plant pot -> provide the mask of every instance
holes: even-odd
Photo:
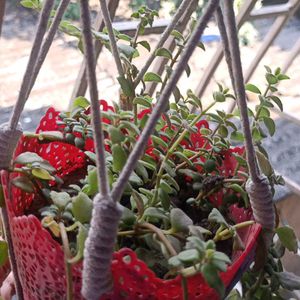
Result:
[[[61,246],[41,224],[40,220],[34,215],[24,215],[24,212],[32,202],[33,196],[13,186],[10,181],[17,175],[2,171],[1,176],[11,229],[11,233],[21,282],[26,300],[54,300],[66,298],[66,280],[64,262],[64,254]],[[133,251],[129,249],[122,249],[114,254],[112,268],[114,287],[112,293],[100,298],[104,300],[133,299],[182,299],[181,276],[171,280],[159,279],[142,261],[138,259]],[[15,156],[26,151],[34,152],[50,162],[58,171],[57,175],[61,177],[72,176],[86,165],[83,151],[72,145],[61,142],[52,142],[48,144],[39,143],[36,139],[29,139],[23,136],[20,141],[15,152]],[[256,241],[261,229],[259,225],[255,224],[239,231],[240,236],[245,245],[245,250],[234,252],[232,258],[233,263],[228,268],[227,272],[221,274],[222,280],[229,291],[238,280],[244,269],[248,267],[253,259],[256,246]],[[188,278],[189,299],[218,299],[217,293],[205,283],[201,274]],[[50,131],[57,130],[56,119],[59,113],[51,108],[43,118],[37,131]],[[73,283],[74,299],[82,299],[80,292],[82,275],[82,263],[73,266]],[[240,222],[251,219],[251,212],[232,206],[232,216],[235,221]],[[85,144],[85,148],[92,150],[92,145]]]

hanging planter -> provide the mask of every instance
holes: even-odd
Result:
[[[211,0],[197,24],[192,23],[186,36],[174,29],[183,12],[190,6],[190,0],[184,0],[143,69],[138,71],[132,60],[139,55],[138,46],[150,47],[147,42],[137,40],[146,25],[151,25],[157,13],[142,6],[133,16],[140,20],[138,32],[134,38],[113,31],[105,0],[99,0],[107,29],[98,33],[91,30],[88,1],[81,0],[82,30],[67,22],[61,24],[62,30],[79,39],[79,44],[85,55],[91,103],[82,96],[74,100],[71,112],[61,114],[51,107],[41,121],[36,133],[23,133],[14,154],[10,153],[20,131],[17,127],[19,117],[69,1],[62,1],[51,24],[47,38],[43,41],[53,4],[53,0],[46,0],[42,10],[38,29],[17,104],[9,124],[0,128],[0,135],[5,151],[1,162],[1,176],[9,223],[5,226],[10,235],[12,263],[18,297],[28,299],[101,299],[105,300],[132,299],[219,299],[227,295],[253,260],[257,239],[262,227],[254,222],[254,217],[270,233],[264,237],[269,249],[261,249],[266,254],[263,262],[257,261],[261,268],[259,279],[270,285],[273,294],[277,296],[280,285],[284,288],[295,279],[287,281],[280,262],[285,247],[296,252],[295,238],[292,245],[282,238],[286,232],[292,238],[294,233],[288,227],[278,231],[280,245],[271,245],[275,223],[272,193],[275,184],[282,184],[280,176],[275,175],[260,141],[266,136],[261,128],[262,122],[272,136],[275,126],[268,109],[274,103],[281,107],[280,99],[271,95],[278,81],[287,78],[280,71],[267,68],[267,89],[263,95],[257,87],[251,84],[246,87],[249,91],[259,94],[260,103],[253,112],[247,108],[232,0],[225,1],[224,12],[225,26],[219,0]],[[207,106],[190,90],[183,94],[176,85],[184,69],[189,77],[190,70],[187,64],[210,18],[216,12],[235,95],[222,86],[213,94],[213,102]],[[118,69],[121,92],[121,101],[110,106],[105,100],[98,101],[93,42],[93,35],[112,51]],[[238,101],[244,133],[238,131],[233,114],[211,108],[229,98]],[[169,60],[164,77],[147,70],[157,55]],[[246,278],[245,288],[248,298],[257,293],[257,273]],[[144,92],[146,82],[161,84],[157,99]],[[178,50],[175,55],[162,46],[171,32]],[[245,147],[232,147],[234,140],[245,141]],[[251,133],[258,143],[254,149]],[[248,113],[253,119],[253,126],[249,124]],[[190,105],[198,109],[197,115]]]
[[[45,216],[42,222],[37,216],[40,198],[36,193],[27,193],[23,190],[29,188],[22,174],[3,171],[1,175],[11,228],[14,248],[21,282],[25,299],[62,299],[66,297],[67,284],[64,260],[64,252],[60,240],[60,234],[56,235],[55,222],[51,225],[45,223]],[[75,138],[82,139],[84,135],[73,130],[73,139],[71,143],[67,143],[66,125],[62,121],[61,115],[51,107],[42,119],[35,134],[28,134],[22,137],[15,152],[15,158],[20,161],[21,154],[35,153],[57,170],[55,174],[64,181],[75,184],[87,174],[87,165],[91,163],[90,157],[94,150],[93,140],[86,135],[80,149],[75,146]],[[158,277],[142,260],[138,259],[136,253],[131,249],[126,247],[114,253],[112,265],[114,291],[100,299],[182,299],[182,279],[180,275],[175,278],[167,280]],[[226,288],[230,290],[239,279],[243,272],[253,260],[257,240],[261,227],[256,223],[236,231],[244,248],[233,252],[231,256],[231,262],[226,272],[222,272],[220,276]],[[218,299],[219,297],[215,290],[208,286],[201,274],[196,274],[187,277],[189,299]],[[225,159],[218,171],[225,176],[230,176],[237,166],[237,161],[231,153],[243,153],[242,148],[233,148],[230,152],[224,153]],[[82,266],[80,262],[72,265],[72,275],[74,299],[82,299],[80,294],[82,278]],[[252,215],[249,209],[240,208],[236,205],[231,205],[229,215],[236,224],[252,220]],[[191,143],[185,138],[181,143],[186,150],[195,151],[205,143],[204,135],[199,132],[190,134]],[[102,110],[107,113],[103,121],[107,124],[112,123],[110,113],[113,114],[114,109],[102,100]],[[222,204],[224,195],[221,189],[209,199],[218,207]],[[153,138],[145,152],[154,159],[157,154],[153,148]],[[147,118],[151,110],[147,109],[140,111],[139,120],[143,122],[143,118]],[[50,180],[49,184],[53,190],[57,190],[58,181]],[[208,122],[200,121],[198,127],[208,130]],[[200,159],[196,159],[194,163],[199,162],[199,170],[204,167]],[[111,143],[105,148],[110,151]],[[109,143],[112,136],[107,135]],[[124,134],[128,135],[129,131],[124,130]],[[22,166],[16,163],[16,169]],[[193,180],[185,175],[186,180]],[[165,129],[162,125],[162,132],[165,133]],[[79,107],[79,112],[85,109]],[[84,111],[89,115],[89,109]]]

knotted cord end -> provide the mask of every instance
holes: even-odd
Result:
[[[22,129],[20,125],[15,129],[11,129],[7,123],[3,123],[5,124],[0,125],[0,170],[9,168],[14,151],[17,144],[22,134]]]
[[[110,291],[112,287],[111,260],[113,256],[114,248],[118,226],[122,213],[122,208],[120,204],[113,201],[110,196],[102,196],[98,193],[94,199],[94,206],[90,232],[85,244],[83,268],[83,275],[85,279],[83,282],[82,293],[85,299],[93,300],[97,300],[104,294]]]
[[[273,198],[270,186],[267,177],[263,176],[260,176],[258,181],[254,183],[249,179],[246,185],[246,191],[248,192],[253,212],[254,217],[257,223],[258,223],[265,229],[272,231],[275,227],[275,211],[273,203]]]

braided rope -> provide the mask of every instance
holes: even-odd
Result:
[[[148,142],[150,136],[154,130],[157,122],[164,111],[173,90],[181,76],[191,56],[198,44],[199,40],[202,35],[205,28],[211,17],[218,6],[220,0],[211,0],[207,5],[205,11],[199,20],[191,37],[178,63],[176,68],[172,74],[168,83],[163,91],[157,104],[156,104],[138,141],[130,155],[112,191],[112,197],[116,202],[120,199],[126,185],[131,174],[135,167],[138,160],[141,156]]]
[[[245,138],[245,146],[247,157],[247,162],[251,179],[247,181],[246,189],[249,195],[253,210],[254,217],[257,222],[262,225],[262,227],[273,231],[275,224],[275,212],[272,199],[272,195],[268,180],[265,176],[260,175],[260,172],[257,166],[256,158],[248,115],[246,97],[240,53],[238,37],[232,0],[224,0],[224,18],[228,36],[230,56],[232,63],[232,72],[234,75],[234,84],[237,101],[240,111],[243,130]],[[272,235],[269,235],[266,239],[267,246],[271,241]],[[225,42],[223,47],[226,47]]]

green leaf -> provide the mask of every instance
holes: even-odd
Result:
[[[123,44],[118,44],[118,48],[122,54],[123,53],[127,58],[137,57],[139,55],[137,50],[129,45]]]
[[[35,162],[42,162],[45,160],[38,155],[38,154],[31,152],[25,152],[23,153],[22,153],[18,156],[17,157],[14,162],[16,164],[31,164]]]
[[[62,141],[64,138],[63,133],[59,131],[44,131],[39,133],[39,140],[57,141]]]
[[[176,30],[172,30],[171,35],[175,37],[175,38],[179,40],[184,41],[184,37],[183,36],[180,32]]]
[[[152,104],[147,98],[143,97],[136,97],[135,99],[134,97],[133,104],[137,105],[138,104],[145,107],[150,108],[152,107]]]
[[[154,135],[152,135],[151,138],[154,144],[157,145],[161,146],[166,149],[168,148],[168,144],[162,139],[161,138]]]
[[[164,57],[168,59],[172,59],[172,54],[168,49],[164,48],[160,48],[156,50],[155,55],[156,56]]]
[[[161,179],[160,184],[160,188],[166,192],[167,194],[171,194],[173,192],[173,188],[163,179]]]
[[[161,185],[160,188],[158,190],[158,197],[162,207],[165,211],[169,211],[171,202],[170,203],[170,198],[168,194],[165,190],[161,188]]]
[[[77,38],[81,37],[81,30],[77,27],[69,22],[69,21],[64,20],[62,21],[61,21],[59,26],[60,30],[71,36],[77,37]]]
[[[232,184],[227,187],[233,190],[238,193],[240,193],[244,201],[244,206],[247,207],[249,206],[249,201],[247,192],[239,185],[237,184]]]
[[[39,8],[39,1],[37,0],[22,0],[20,3],[22,6],[26,8],[37,9]]]
[[[162,81],[161,77],[157,74],[152,72],[149,72],[145,74],[143,78],[144,81],[147,82],[154,82],[161,83]]]
[[[147,217],[153,219],[157,219],[164,220],[168,221],[169,219],[166,215],[164,211],[158,208],[152,207],[148,207],[144,212],[144,217]]]
[[[143,46],[145,48],[150,52],[151,51],[151,47],[149,43],[147,42],[149,41],[144,40],[142,41],[140,41],[136,44],[139,44]]]
[[[130,131],[133,132],[138,135],[140,134],[140,131],[138,127],[133,123],[128,121],[122,120],[119,127],[120,129],[125,128]]]
[[[215,208],[214,207],[208,217],[208,221],[212,222],[216,222],[216,223],[225,225],[228,229],[229,226],[222,214],[220,213],[218,209]]]
[[[55,205],[61,209],[64,209],[71,200],[71,198],[69,194],[65,192],[61,192],[51,191],[50,193],[50,197]]]
[[[78,221],[83,224],[85,223],[89,223],[91,219],[93,206],[93,201],[85,194],[81,192],[76,196],[72,198],[72,212],[76,221]]]
[[[15,186],[28,193],[32,193],[34,192],[34,188],[33,184],[28,177],[22,176],[18,176],[20,177],[17,177],[12,180],[12,184]]]
[[[199,253],[197,250],[193,249],[187,249],[189,250],[185,250],[179,253],[177,256],[180,261],[187,264],[196,262],[200,258]]]
[[[276,274],[280,282],[283,287],[289,290],[300,290],[300,277],[294,274],[295,273],[285,272],[281,272]]]
[[[118,144],[124,141],[125,140],[125,136],[124,135],[120,129],[115,127],[116,126],[109,126],[108,130],[111,140],[112,143],[114,144]]]
[[[183,161],[187,163],[189,166],[193,166],[193,164],[185,154],[181,152],[177,151],[173,153],[175,155]]]
[[[273,136],[275,132],[276,128],[275,122],[273,121],[274,120],[268,117],[264,117],[263,122],[264,120],[264,123],[268,130],[270,135]]]
[[[189,226],[193,225],[193,222],[191,218],[184,213],[181,209],[177,208],[172,208],[170,214],[170,220],[173,233],[174,232],[181,232],[188,233],[189,231]]]
[[[290,226],[286,225],[287,226],[280,227],[276,229],[275,230],[275,231],[277,234],[283,245],[290,251],[297,253],[298,249],[298,241],[294,231]]]
[[[127,207],[123,206],[122,208],[122,212],[121,221],[124,225],[128,226],[132,226],[134,225],[136,221],[136,217],[134,213],[129,209]]]
[[[269,85],[273,85],[278,83],[278,80],[276,76],[270,73],[266,73],[265,78],[266,76],[266,79]]]
[[[280,99],[276,96],[270,96],[270,98],[274,101],[281,111],[283,111],[283,105]]]
[[[220,102],[225,102],[226,100],[225,95],[221,92],[217,91],[213,93],[213,97],[215,101]]]
[[[223,283],[219,276],[218,272],[216,268],[213,264],[209,263],[205,263],[205,264],[201,266],[201,272],[205,280],[208,284],[211,287],[217,291],[221,298],[223,298],[225,293],[225,288]]]
[[[232,290],[228,296],[227,296],[225,300],[243,300],[243,299],[240,294],[238,290],[237,289],[233,289],[235,290]]]
[[[267,176],[268,177],[272,175],[274,171],[272,166],[271,164],[265,155],[261,152],[257,150],[256,149],[256,154],[259,166],[263,174]]]
[[[78,107],[84,108],[85,109],[90,106],[90,102],[84,97],[80,96],[81,97],[77,97],[74,101],[73,99],[72,105],[72,109],[74,109]]]
[[[133,95],[134,95],[134,89],[132,83],[130,83],[124,76],[120,76],[118,77],[117,78],[117,79],[125,96],[129,97]]]
[[[246,90],[257,94],[261,94],[261,90],[260,92],[259,88],[252,84],[248,83],[249,84],[246,84],[245,88]]]
[[[174,256],[170,258],[169,257],[168,263],[169,265],[175,268],[177,268],[181,266],[182,264],[182,263],[178,257],[179,256]]]
[[[76,239],[76,246],[77,252],[76,256],[71,259],[67,260],[70,264],[74,264],[78,262],[82,259],[84,254],[85,242],[88,235],[88,231],[86,227],[82,225],[80,225]]]
[[[216,251],[215,251],[213,255],[212,261],[211,261],[214,266],[220,271],[225,272],[227,269],[227,265],[231,264],[231,261],[227,255],[222,252]]]
[[[286,80],[290,79],[290,77],[284,74],[279,74],[277,78],[279,78],[277,79],[281,81],[282,80]]]
[[[52,180],[54,179],[47,170],[39,168],[35,168],[31,170],[31,172],[33,176],[43,180]]]
[[[8,261],[8,245],[6,241],[2,240],[0,240],[0,267],[3,267]]]
[[[119,38],[117,39],[123,40],[129,42],[133,39],[128,35],[120,33],[117,37]]]
[[[87,182],[88,186],[87,195],[90,196],[95,195],[98,191],[98,179],[97,168],[95,167],[88,169]]]
[[[216,168],[216,161],[212,159],[208,159],[204,164],[203,166],[206,172],[210,173],[214,171]]]
[[[241,132],[237,131],[233,131],[235,132],[232,132],[230,137],[231,137],[232,140],[237,141],[244,141],[244,136]]]
[[[113,144],[112,148],[113,164],[113,171],[116,172],[120,172],[123,168],[127,160],[127,155],[125,151],[121,145],[117,144]]]

